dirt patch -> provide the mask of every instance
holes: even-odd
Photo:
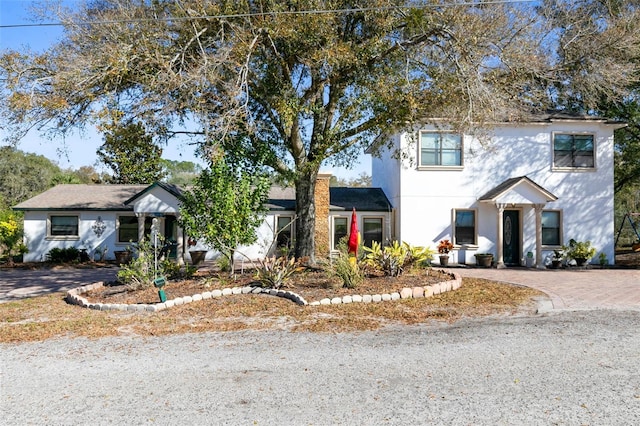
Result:
[[[121,335],[152,336],[198,332],[221,332],[271,329],[308,332],[354,332],[404,324],[417,324],[434,321],[453,321],[465,317],[523,314],[534,314],[537,306],[536,299],[546,297],[541,292],[528,288],[466,277],[460,289],[428,298],[402,300],[384,303],[360,303],[320,306],[300,306],[286,299],[260,294],[234,295],[178,306],[157,313],[143,312],[99,311],[79,307],[65,302],[63,293],[53,294],[0,304],[0,342],[15,342],[36,341],[59,337],[83,337],[96,338]],[[393,292],[404,287],[425,286],[434,280],[441,281],[443,277],[433,271],[429,274],[406,274],[397,279],[371,277],[356,289],[334,288],[336,282],[320,274],[300,275],[288,286],[289,290],[298,292],[309,300],[348,294],[376,294]],[[218,278],[212,274],[180,283],[170,281],[167,286],[168,296],[191,295],[212,289],[241,285],[242,281]],[[149,289],[139,293],[123,291],[123,286],[112,286],[109,294],[94,294],[93,298],[116,303],[114,299],[158,302],[156,289]]]

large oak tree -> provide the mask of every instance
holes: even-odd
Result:
[[[66,28],[63,40],[44,53],[6,52],[0,60],[0,68],[5,85],[0,103],[4,120],[16,137],[29,127],[40,126],[55,133],[96,121],[108,121],[114,107],[129,118],[143,121],[148,128],[168,137],[176,130],[200,134],[201,153],[216,152],[221,147],[234,162],[240,157],[253,160],[255,168],[269,168],[282,180],[295,184],[297,201],[296,256],[313,256],[315,215],[313,197],[316,176],[323,164],[347,165],[379,135],[429,117],[444,117],[457,126],[518,118],[527,113],[579,100],[581,108],[590,108],[592,99],[624,97],[628,82],[637,78],[639,12],[635,1],[595,0],[551,0],[533,3],[388,0],[352,1],[343,0],[237,1],[213,0],[95,0],[59,16]],[[193,123],[184,130],[175,126],[184,122]]]

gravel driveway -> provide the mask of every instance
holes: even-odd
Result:
[[[495,318],[410,327],[390,328],[375,332],[349,334],[311,334],[267,331],[182,335],[146,339],[121,337],[96,340],[73,339],[14,345],[0,345],[2,419],[6,425],[147,424],[172,425],[482,425],[625,425],[640,424],[640,312],[595,310],[555,313],[543,316]]]

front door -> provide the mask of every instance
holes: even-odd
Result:
[[[164,231],[165,245],[164,250],[166,250],[165,255],[174,260],[177,256],[177,227],[178,225],[176,216],[170,215],[166,215],[164,223]]]
[[[520,265],[520,210],[504,210],[503,215],[503,258],[505,265]]]

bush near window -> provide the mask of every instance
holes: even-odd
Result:
[[[78,249],[74,247],[61,248],[55,247],[49,251],[46,255],[46,261],[57,264],[62,263],[78,262],[80,253]]]
[[[351,256],[348,250],[347,238],[345,237],[340,239],[339,243],[337,245],[338,255],[327,264],[327,270],[330,275],[337,277],[342,281],[344,288],[356,288],[364,279],[364,272],[360,267],[358,259]]]

